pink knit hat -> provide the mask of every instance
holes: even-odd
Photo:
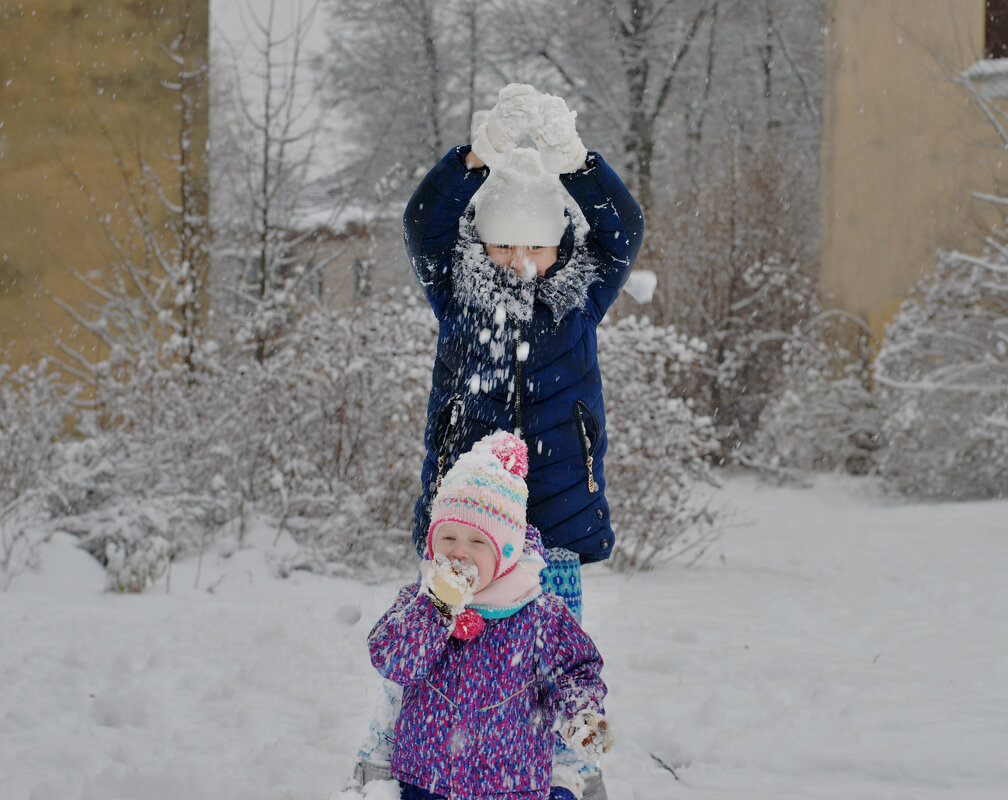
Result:
[[[511,571],[522,556],[527,525],[526,512],[528,493],[524,479],[528,470],[528,449],[522,439],[501,430],[478,441],[469,452],[463,454],[444,476],[431,508],[431,521],[427,538],[427,557],[432,558],[433,535],[438,525],[452,520],[478,529],[490,539],[496,551],[497,559],[493,580]]]

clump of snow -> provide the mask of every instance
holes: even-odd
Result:
[[[136,547],[130,551],[114,540],[108,540],[105,545],[106,575],[106,588],[111,591],[128,592],[141,592],[148,584],[152,584],[167,571],[169,558],[169,544],[164,538],[155,535],[145,539]]]
[[[430,568],[424,570],[420,587],[422,592],[430,591],[455,612],[461,612],[473,596],[473,588],[480,578],[476,565],[450,559],[441,553],[435,553]]]
[[[653,271],[647,270],[640,269],[631,271],[623,288],[631,297],[639,303],[648,303],[652,300],[657,284],[657,277]]]
[[[575,754],[583,761],[594,761],[604,752],[608,749],[612,742],[608,734],[608,723],[601,714],[589,711],[582,711],[573,718],[565,723],[558,720],[557,728]]]

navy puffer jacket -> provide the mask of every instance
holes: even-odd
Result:
[[[617,175],[596,152],[588,154],[587,169],[559,177],[578,207],[559,246],[559,260],[542,276],[527,281],[490,261],[473,228],[470,201],[489,173],[465,168],[468,146],[453,149],[424,177],[405,209],[404,224],[406,251],[440,325],[425,435],[426,455],[422,470],[422,492],[416,504],[413,537],[419,553],[425,549],[430,505],[439,477],[480,438],[499,429],[520,432],[529,447],[528,522],[539,529],[546,547],[562,547],[579,554],[584,563],[609,557],[614,542],[605,490],[603,460],[606,450],[605,413],[597,354],[596,328],[626,280],[641,245],[644,224],[641,209]]]

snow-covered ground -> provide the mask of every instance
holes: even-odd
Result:
[[[619,741],[604,765],[611,800],[667,798],[844,798],[1005,798],[1008,794],[1008,502],[907,506],[882,496],[869,481],[830,476],[809,490],[766,487],[745,476],[731,479],[724,493],[736,521],[697,568],[670,565],[629,579],[597,566],[586,570],[586,624],[606,658],[610,719]],[[367,661],[364,639],[372,623],[392,599],[399,580],[376,585],[297,574],[285,581],[271,578],[263,558],[273,536],[261,531],[259,546],[204,560],[196,589],[196,562],[174,565],[170,584],[138,597],[103,594],[103,570],[63,537],[49,545],[40,571],[20,575],[0,598],[0,796],[4,800],[258,800],[349,800],[359,794],[344,790],[380,684]],[[368,800],[385,800],[389,786],[377,785]]]

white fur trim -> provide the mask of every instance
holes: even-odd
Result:
[[[585,246],[584,235],[587,226],[579,227],[577,213],[575,217],[575,251],[566,264],[548,277],[537,277],[531,280],[520,277],[513,271],[495,264],[488,257],[468,216],[463,216],[459,223],[460,232],[453,265],[454,296],[466,307],[494,316],[501,307],[508,318],[524,322],[531,319],[534,300],[538,299],[550,308],[557,323],[572,310],[584,310],[589,287],[598,280],[597,265],[589,255]],[[491,342],[491,351],[497,361],[510,357],[510,347],[497,347]]]

